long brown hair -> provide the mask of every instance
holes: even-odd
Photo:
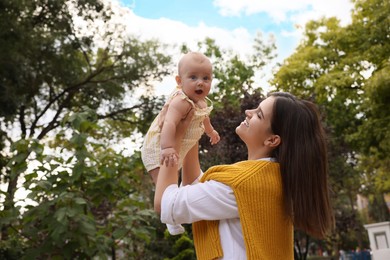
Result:
[[[288,93],[282,92],[275,92],[268,95],[275,97],[271,123],[271,127],[273,132],[281,137],[281,143],[273,152],[273,156],[279,161],[282,176],[285,207],[287,213],[293,220],[295,227],[302,230],[315,237],[322,238],[334,227],[334,217],[329,197],[328,176],[328,164],[325,133],[321,123],[318,108],[311,102],[298,99],[294,96]]]

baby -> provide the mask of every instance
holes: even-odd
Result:
[[[177,87],[173,92],[159,114],[152,123],[145,137],[141,152],[143,164],[152,177],[154,183],[157,183],[159,169],[161,164],[172,165],[178,163],[181,169],[183,162],[190,160],[199,160],[199,158],[186,158],[187,153],[195,146],[198,147],[198,142],[204,132],[209,137],[212,145],[216,144],[220,141],[220,137],[218,133],[211,124],[209,114],[213,108],[211,100],[207,98],[211,87],[212,78],[213,74],[211,62],[206,56],[198,52],[189,52],[182,57],[178,65],[178,74],[176,77]],[[184,119],[192,108],[195,112],[191,122],[180,145],[180,152],[176,151],[175,137],[177,124]],[[167,225],[168,231],[173,235],[184,233],[184,228],[180,225]]]

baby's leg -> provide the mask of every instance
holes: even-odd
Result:
[[[154,169],[150,171],[149,172],[150,176],[151,176],[153,181],[155,185],[157,184],[157,180],[160,167],[159,169],[159,167]]]

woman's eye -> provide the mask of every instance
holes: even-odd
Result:
[[[261,119],[263,118],[263,114],[261,110],[262,109],[257,109],[256,112],[257,116]]]

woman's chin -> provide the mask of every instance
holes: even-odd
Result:
[[[236,127],[235,132],[241,139],[240,132],[241,132],[240,125]]]

